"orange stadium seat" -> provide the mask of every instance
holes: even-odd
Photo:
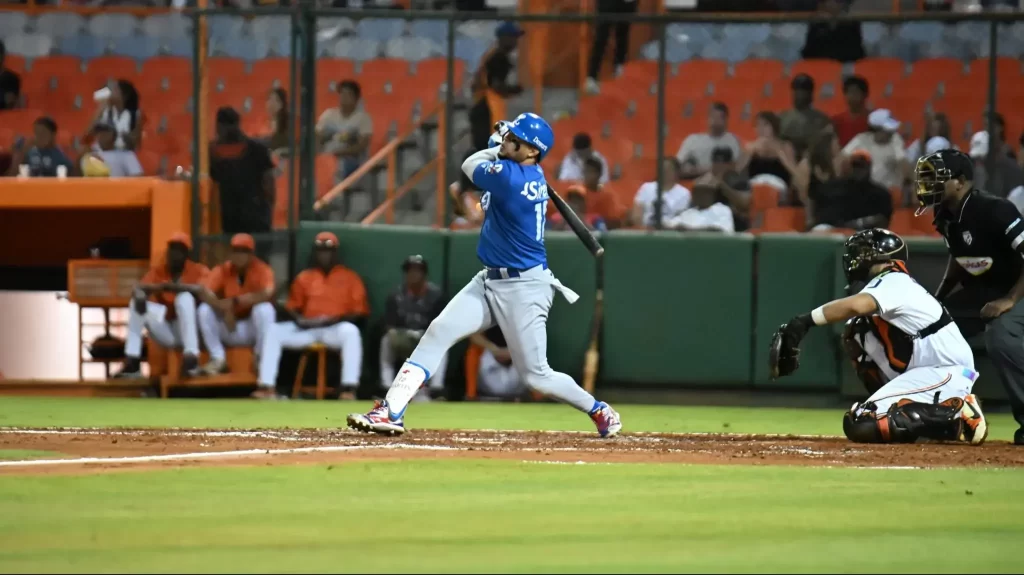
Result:
[[[159,86],[164,89],[179,89],[179,86],[186,85],[191,89],[192,83],[192,63],[189,58],[169,56],[158,56],[145,60],[142,65],[139,76],[139,82],[145,84]]]
[[[137,156],[142,167],[144,175],[151,176],[156,175],[160,175],[161,169],[162,156],[159,154],[147,149],[138,151]]]
[[[623,162],[620,179],[624,181],[631,180],[635,181],[640,179],[641,183],[654,180],[656,176],[657,166],[657,160],[653,158],[632,158]],[[675,153],[673,149],[669,154]]]
[[[776,187],[765,184],[753,184],[751,187],[751,200],[750,209],[752,217],[765,212],[769,209],[779,207],[779,191]]]
[[[241,59],[222,57],[213,57],[206,60],[206,70],[207,78],[211,83],[211,88],[220,83],[228,84],[246,76],[246,66],[245,61]]]
[[[232,107],[241,114],[248,110],[247,105],[252,105],[253,102],[252,93],[246,86],[239,86],[235,86],[227,87],[223,90],[209,90],[208,95],[207,104],[212,116],[221,107],[228,106]]]
[[[636,158],[636,149],[634,143],[630,140],[622,138],[611,138],[609,139],[602,139],[594,142],[594,149],[600,151],[612,169],[622,169],[623,166]]]
[[[409,62],[405,60],[389,58],[381,58],[364,62],[358,78],[364,97],[370,95],[390,90],[395,93],[411,79]]]
[[[7,53],[4,59],[4,66],[20,75],[25,75],[26,69],[26,60],[22,55]]]
[[[791,80],[787,78],[781,78],[771,85],[767,90],[766,96],[759,102],[752,103],[752,107],[757,109],[752,110],[752,116],[761,111],[772,111],[777,113],[792,108],[792,91],[790,87]]]
[[[702,82],[714,83],[726,78],[728,73],[728,62],[723,60],[707,59],[697,59],[683,62],[680,65],[676,78],[695,80]]]
[[[18,136],[13,130],[5,128],[0,128],[0,150],[7,150],[11,149],[16,138]],[[0,113],[0,119],[4,118],[3,117],[2,113]]]
[[[666,104],[669,105],[680,100],[691,99],[700,99],[708,95],[713,92],[713,85],[717,82],[724,80],[724,77],[716,78],[707,78],[703,76],[688,76],[680,75],[666,79]]]
[[[782,61],[771,59],[749,59],[734,64],[733,75],[736,78],[744,78],[750,80],[759,80],[766,83],[770,83],[784,76],[784,65]]]
[[[915,61],[908,77],[915,84],[927,89],[936,86],[940,82],[950,83],[963,75],[964,67],[962,60],[952,58],[931,58]]]
[[[95,90],[105,85],[108,81],[124,79],[137,85],[139,81],[138,65],[135,59],[124,56],[103,56],[89,61],[84,72],[90,87]]]
[[[1014,81],[1020,78],[1022,73],[1021,61],[1016,58],[1001,56],[996,59],[996,74],[997,82],[1001,84],[1006,80]],[[972,61],[969,65],[967,76],[972,84],[979,86],[987,86],[989,79],[989,58],[980,58]]]
[[[355,64],[350,60],[334,58],[319,58],[316,63],[316,75],[318,87],[318,91],[322,89],[327,89],[334,90],[332,86],[344,80],[355,78]]]
[[[82,62],[75,56],[49,56],[35,59],[32,64],[32,72],[27,76],[37,82],[45,82],[50,79],[57,80],[59,85],[68,82],[78,82],[82,74]]]
[[[322,197],[336,184],[335,177],[337,169],[337,160],[333,155],[321,153],[316,156],[315,167],[316,196],[318,199]]]
[[[902,188],[898,186],[893,187],[889,188],[892,204],[894,210],[904,207],[904,196]]]
[[[623,178],[612,182],[606,186],[608,190],[613,192],[616,196],[620,204],[625,210],[627,215],[632,209],[634,199],[638,190],[645,182],[654,180],[651,178],[646,179],[630,177],[631,178]]]
[[[764,232],[787,232],[802,231],[806,228],[804,209],[796,207],[773,207],[765,210],[763,222],[760,230]]]
[[[630,108],[636,110],[641,106],[634,100],[625,100],[617,95],[610,95],[602,93],[602,94],[586,96],[582,98],[579,103],[579,116],[590,118],[597,118],[608,119],[626,116]]]
[[[396,93],[387,94],[383,93],[372,94],[364,100],[364,107],[373,121],[375,134],[385,132],[393,127],[397,131],[396,135],[400,135],[411,127],[414,108],[420,100],[420,95],[414,92],[402,90]]]
[[[289,89],[291,77],[291,67],[289,58],[278,57],[276,58],[267,58],[253,62],[250,74],[250,78],[259,80],[259,83],[265,85],[269,88],[274,87],[278,87]]]
[[[806,74],[815,79],[816,89],[820,90],[823,85],[828,84],[832,84],[837,87],[841,84],[842,70],[842,64],[836,60],[814,59],[808,59],[795,62],[791,67],[789,74],[791,78],[799,74]]]
[[[431,58],[417,63],[414,76],[417,82],[421,86],[425,104],[429,105],[439,100],[441,96],[440,88],[447,80],[447,60],[443,58]],[[454,60],[454,86],[459,87],[463,85],[465,73],[465,63],[461,60]]]
[[[910,236],[921,235],[920,231],[916,228],[914,220],[914,209],[910,208],[900,208],[894,210],[889,226],[892,231],[902,236]]]
[[[854,69],[854,74],[864,77],[868,84],[870,93],[874,95],[882,95],[885,85],[897,82],[906,74],[907,63],[900,59],[879,57],[880,58],[866,58],[856,62]]]
[[[651,60],[635,60],[626,63],[623,68],[622,74],[613,80],[613,82],[634,82],[639,83],[656,82],[658,73],[658,62]],[[672,75],[672,71],[669,67],[666,71],[667,77]]]
[[[32,126],[36,119],[46,114],[44,111],[37,109],[15,109],[13,110],[7,110],[2,112],[3,127],[12,131],[16,136],[30,136],[32,132]]]

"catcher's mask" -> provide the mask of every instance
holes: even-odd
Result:
[[[942,200],[946,191],[946,183],[956,178],[953,168],[957,164],[970,164],[970,159],[957,150],[941,150],[918,159],[915,169],[915,189],[919,204],[915,214],[919,216],[925,212],[927,208],[937,206]]]
[[[876,264],[894,261],[905,262],[908,258],[908,249],[903,239],[896,234],[888,230],[880,228],[875,228],[858,232],[849,238],[844,244],[843,267],[847,280],[851,284],[868,281],[870,268]]]

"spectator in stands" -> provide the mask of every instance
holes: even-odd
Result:
[[[280,358],[284,349],[302,349],[316,343],[341,351],[341,399],[353,399],[361,372],[363,355],[361,331],[370,312],[365,287],[359,275],[337,262],[338,238],[331,232],[321,232],[315,238],[311,266],[298,274],[292,284],[288,300],[282,311],[292,320],[274,324],[265,335],[263,348],[260,359],[256,397],[266,399],[274,398]]]
[[[875,227],[888,227],[893,211],[891,195],[887,189],[872,180],[872,158],[869,152],[862,150],[854,150],[850,157],[850,169],[848,175],[825,183],[813,189],[810,195],[813,227],[811,231],[826,231],[833,228],[843,228],[859,230]]]
[[[583,179],[584,164],[588,160],[593,158],[599,161],[602,166],[600,181],[601,185],[609,181],[609,171],[607,161],[600,153],[593,149],[591,136],[586,133],[577,133],[573,139],[573,150],[564,157],[560,167],[557,179],[565,181],[579,181]]]
[[[470,336],[470,342],[484,349],[480,358],[478,378],[478,396],[510,400],[520,399],[527,394],[527,389],[514,365],[503,334],[497,325],[488,330]]]
[[[590,158],[584,162],[584,167],[582,183],[570,187],[570,189],[578,189],[586,198],[586,213],[600,217],[609,229],[613,229],[619,227],[626,211],[621,205],[613,190],[607,185],[602,185],[600,181],[603,166],[600,161],[595,158]]]
[[[845,165],[856,151],[863,150],[871,157],[872,179],[879,184],[888,188],[900,187],[911,171],[906,158],[904,142],[897,132],[901,123],[892,116],[888,109],[879,109],[871,112],[868,119],[869,131],[858,135],[843,148],[843,154],[839,161],[844,164],[837,170],[840,174],[845,173]]]
[[[33,124],[34,137],[31,143],[26,143],[24,138],[19,137],[14,146],[9,174],[13,176],[19,173],[19,165],[28,164],[30,177],[57,177],[62,166],[66,175],[71,175],[74,166],[67,156],[56,144],[57,125],[52,118],[43,116],[37,119]]]
[[[714,149],[723,147],[731,149],[734,157],[738,157],[741,151],[740,143],[737,137],[726,129],[730,112],[728,108],[723,102],[714,102],[711,106],[708,113],[708,127],[707,132],[690,134],[682,143],[675,157],[682,163],[682,178],[687,179],[694,179],[707,172],[711,166],[711,156]]]
[[[819,0],[818,7],[819,13],[830,17],[828,21],[811,23],[808,28],[804,47],[801,54],[804,59],[831,59],[846,63],[853,62],[865,57],[865,53],[861,31],[861,26],[859,22],[839,22],[835,18],[843,13],[846,7],[840,0]]]
[[[288,153],[289,143],[288,101],[286,89],[278,87],[271,90],[266,103],[266,109],[270,117],[269,133],[267,140],[268,147],[276,154],[280,155]]]
[[[745,154],[741,157],[737,170],[746,171],[751,183],[766,183],[775,186],[785,196],[788,192],[796,166],[796,156],[791,143],[779,137],[780,118],[771,112],[763,111],[758,114],[755,121],[756,125],[757,139],[746,147]]]
[[[793,175],[793,187],[796,194],[796,204],[809,208],[812,204],[810,197],[820,193],[820,188],[837,177],[835,157],[838,148],[836,130],[831,126],[827,126],[811,143],[807,155],[798,163],[796,171]],[[807,209],[806,214],[809,219],[812,215],[812,209]]]
[[[143,175],[143,169],[134,151],[130,149],[120,149],[116,148],[117,133],[114,127],[101,119],[92,129],[95,139],[92,147],[82,155],[81,164],[83,176],[124,177],[137,177]]]
[[[750,181],[741,173],[736,171],[733,152],[730,148],[718,148],[712,151],[712,165],[709,173],[716,182],[718,190],[717,201],[726,204],[733,210],[735,231],[744,231],[749,229],[751,196]]]
[[[1016,155],[1012,146],[1007,143],[1006,138],[1006,129],[1005,119],[1001,113],[996,113],[994,116],[994,122],[991,127],[992,136],[992,140],[998,143],[997,151],[1012,158],[1016,159]],[[987,115],[985,119],[985,124],[989,124]]]
[[[230,107],[222,107],[217,111],[216,118],[217,137],[210,149],[210,177],[218,186],[221,216],[221,232],[227,234],[247,233],[252,234],[269,232],[272,227],[272,218],[276,192],[276,185],[273,171],[274,163],[268,148],[262,143],[249,137],[241,130],[239,113]],[[262,259],[266,259],[266,254],[258,254]]]
[[[589,229],[600,231],[608,231],[603,218],[600,215],[587,212],[586,194],[577,186],[572,186],[566,191],[565,200],[569,206],[580,218]],[[549,209],[549,214],[546,223],[546,229],[557,231],[567,231],[571,229],[561,214],[557,209]]]
[[[719,192],[718,183],[712,175],[706,174],[695,182],[692,191],[692,202],[691,206],[669,221],[669,227],[676,230],[732,233],[735,229],[733,213],[729,206],[716,201]]]
[[[629,49],[629,38],[630,22],[620,22],[598,21],[591,50],[586,88],[589,93],[596,93],[600,90],[597,81],[611,31],[614,26],[615,34],[614,66],[616,76],[621,74]],[[598,0],[595,11],[599,14],[627,14],[636,13],[639,4],[638,0]]]
[[[274,270],[266,263],[255,256],[255,240],[250,234],[235,234],[230,241],[231,251],[228,260],[214,268],[202,282],[204,289],[197,294],[200,303],[197,314],[200,332],[210,357],[209,362],[199,370],[206,375],[217,375],[227,371],[225,344],[232,346],[252,346],[257,357],[261,353],[263,337],[276,320],[276,313],[271,299],[275,290]]]
[[[338,86],[340,99],[339,107],[326,109],[317,120],[316,132],[324,151],[334,155],[338,160],[338,169],[336,178],[340,182],[356,171],[366,158],[373,130],[372,119],[363,107],[359,105],[361,97],[361,85],[353,80],[344,80]]]
[[[984,190],[993,195],[1004,198],[1019,197],[1024,191],[1024,174],[1014,159],[1002,153],[996,153],[992,161],[992,172],[987,171],[988,164],[987,159],[990,147],[990,134],[985,131],[979,131],[973,135],[971,140],[969,154],[975,163],[973,184],[976,188]]]
[[[5,67],[6,47],[0,39],[0,110],[17,108],[19,103],[20,95],[21,80],[19,75],[13,71]]]
[[[869,93],[868,83],[862,76],[849,76],[844,79],[843,91],[847,106],[847,111],[834,115],[831,119],[840,147],[844,146],[858,134],[868,131],[868,119],[869,111],[866,104]]]
[[[122,79],[108,83],[109,97],[98,101],[99,107],[95,115],[93,125],[104,123],[113,126],[116,131],[115,147],[119,149],[136,149],[141,140],[143,120],[140,109],[140,100],[137,90],[130,81]]]
[[[780,117],[780,130],[776,132],[782,139],[792,143],[796,158],[801,158],[806,150],[809,141],[829,123],[830,119],[821,111],[813,107],[815,88],[814,80],[806,74],[798,74],[791,82],[793,109],[784,111]]]
[[[495,31],[497,41],[495,47],[482,57],[480,66],[475,73],[472,80],[473,104],[469,111],[469,119],[471,126],[472,143],[475,151],[485,149],[493,130],[494,122],[509,117],[506,112],[505,99],[522,93],[523,89],[520,85],[513,84],[509,76],[515,68],[511,56],[517,48],[519,38],[525,33],[515,22],[503,22]]]
[[[690,206],[691,194],[689,190],[680,183],[681,178],[681,166],[677,158],[670,157],[663,159],[662,168],[661,227],[666,227],[668,222]],[[652,180],[641,185],[638,190],[634,199],[630,220],[633,226],[652,228],[656,227],[656,205],[659,200],[658,195],[658,181]],[[721,148],[726,151],[730,148]]]
[[[947,115],[941,112],[926,115],[924,132],[921,138],[914,140],[906,150],[906,158],[910,165],[915,165],[918,159],[927,154],[924,150],[927,144],[937,137],[940,137],[951,143],[951,128]]]
[[[442,289],[428,279],[428,264],[422,255],[411,255],[405,259],[401,267],[404,275],[403,284],[395,289],[386,300],[384,318],[384,333],[380,345],[380,374],[382,387],[389,389],[395,379],[397,367],[403,364],[415,348],[426,329],[444,308],[446,303]],[[431,395],[438,397],[443,395],[447,358],[446,353],[428,383],[429,389],[423,388],[416,395],[421,399],[429,399]]]

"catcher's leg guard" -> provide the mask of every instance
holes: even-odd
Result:
[[[879,416],[872,408],[874,404],[856,405],[844,415],[843,428],[847,438],[854,442],[867,443],[911,443],[920,438],[938,440],[955,441],[963,439],[963,419],[959,416],[963,406],[963,399],[951,398],[941,403],[935,404],[921,403],[904,399],[890,407],[886,414]]]

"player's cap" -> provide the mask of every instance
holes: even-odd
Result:
[[[255,251],[255,242],[253,237],[249,234],[244,233],[240,233],[234,235],[231,239],[230,244],[231,248],[238,250]]]
[[[499,25],[495,30],[496,37],[508,36],[519,37],[525,34],[524,30],[515,22],[507,21]]]
[[[179,231],[172,234],[168,240],[168,247],[172,244],[179,244],[184,246],[191,251],[192,245],[191,239],[187,233]]]
[[[413,267],[420,267],[424,273],[428,273],[428,266],[427,262],[423,256],[418,254],[408,256],[403,262],[402,267],[402,271],[407,271]]]
[[[542,161],[554,144],[554,134],[549,124],[540,116],[534,113],[526,112],[518,116],[508,127],[510,133],[522,142],[540,151],[537,162]]]
[[[952,148],[950,141],[946,138],[941,136],[935,136],[926,141],[924,155],[932,154],[941,150]]]
[[[893,117],[891,113],[888,109],[876,109],[869,114],[868,123],[871,128],[879,129],[887,131],[895,131],[900,127],[901,123]]]
[[[314,247],[319,248],[336,248],[340,245],[337,236],[330,232],[325,231],[317,234],[314,240]]]
[[[972,159],[980,159],[984,158],[988,155],[990,139],[987,131],[979,131],[974,134],[971,139],[969,154]]]
[[[869,151],[862,148],[858,148],[850,154],[851,161],[856,160],[863,160],[869,163],[872,161],[872,157]]]
[[[807,74],[801,73],[794,77],[791,83],[791,89],[798,90],[806,90],[813,91],[815,88],[815,83],[813,78]]]

